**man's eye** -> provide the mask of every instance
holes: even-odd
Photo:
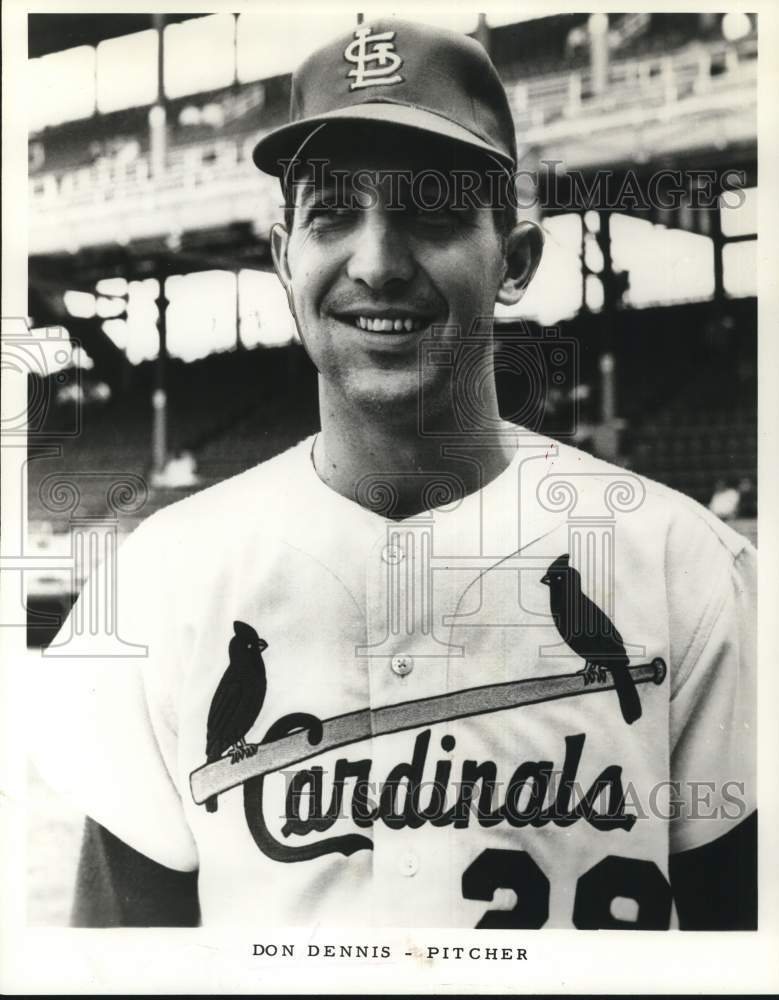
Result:
[[[343,220],[353,215],[353,209],[345,205],[322,204],[320,205],[313,205],[309,208],[308,215],[310,221],[319,223],[319,224]]]

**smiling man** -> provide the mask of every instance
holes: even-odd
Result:
[[[495,302],[518,303],[539,262],[543,240],[540,229],[531,222],[517,223],[509,199],[509,174],[496,155],[489,158],[434,135],[417,134],[383,121],[381,127],[330,121],[306,145],[305,159],[288,162],[286,225],[275,227],[271,235],[274,264],[284,286],[304,344],[319,373],[321,432],[314,445],[314,462],[322,479],[338,492],[357,500],[357,486],[367,471],[381,472],[398,495],[394,515],[423,510],[422,495],[431,478],[456,467],[457,489],[464,494],[480,488],[505,469],[514,453],[515,441],[500,418],[492,366],[493,344],[490,334],[471,337],[467,372],[484,371],[475,425],[463,434],[461,391],[465,380],[456,360],[451,366],[420,363],[420,345],[436,334],[443,339],[470,333],[482,322],[491,323]],[[473,461],[465,468],[460,457],[455,463],[441,447],[441,435],[452,435]],[[420,434],[420,407],[424,407],[425,434]],[[422,473],[410,480],[409,469]]]
[[[385,20],[361,26],[311,56],[293,78],[292,122],[259,140],[254,162],[281,180],[286,220],[270,234],[274,264],[319,380],[321,431],[292,450],[148,519],[120,555],[119,636],[147,652],[110,660],[87,651],[70,670],[50,673],[41,699],[50,709],[42,729],[58,753],[42,755],[42,766],[89,813],[73,919],[79,924],[189,924],[624,928],[749,927],[755,924],[754,653],[755,552],[749,544],[689,499],[502,419],[496,393],[492,319],[496,303],[517,304],[538,266],[543,242],[538,226],[516,218],[510,193],[517,148],[506,94],[485,52],[470,38],[407,22]],[[515,349],[530,365],[539,346],[526,341]]]

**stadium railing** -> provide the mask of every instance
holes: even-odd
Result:
[[[248,151],[260,133],[254,130],[249,134],[192,143],[172,143],[164,176],[153,177],[146,153],[128,161],[119,158],[56,173],[42,169],[30,179],[31,253],[46,253],[111,242],[127,242],[136,237],[252,219],[263,233],[281,216],[277,184],[255,171]],[[686,101],[696,99],[696,111],[705,112],[707,105],[722,110],[744,101],[743,88],[755,89],[757,40],[750,38],[735,46],[721,42],[689,44],[678,52],[615,61],[610,65],[607,88],[596,95],[590,70],[579,70],[506,81],[518,133],[528,142],[542,142],[552,126],[555,136],[595,127],[584,119],[597,119],[597,128],[609,128],[609,117],[641,109],[649,113],[660,107],[671,116],[683,113]]]

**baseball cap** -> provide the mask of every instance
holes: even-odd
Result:
[[[393,18],[383,18],[361,25],[311,54],[293,74],[290,122],[261,137],[253,151],[255,166],[270,174],[281,176],[309,138],[326,124],[340,122],[385,124],[454,141],[497,158],[502,166],[515,167],[516,145],[513,121],[505,89],[483,46],[467,36],[435,27]]]

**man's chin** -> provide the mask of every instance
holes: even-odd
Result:
[[[374,365],[345,372],[341,366],[329,373],[326,369],[320,373],[322,389],[326,396],[331,396],[331,405],[340,406],[345,404],[347,408],[362,411],[365,420],[375,418],[386,426],[407,427],[425,420],[422,415],[437,424],[451,415],[452,407],[451,370],[437,368],[428,368],[421,370],[417,361],[401,365],[396,360],[394,364]]]
[[[422,395],[419,377],[417,371],[409,372],[395,372],[379,372],[375,377],[362,381],[359,386],[350,386],[350,397],[368,412],[374,411],[386,421],[408,422],[409,417],[416,420]]]

